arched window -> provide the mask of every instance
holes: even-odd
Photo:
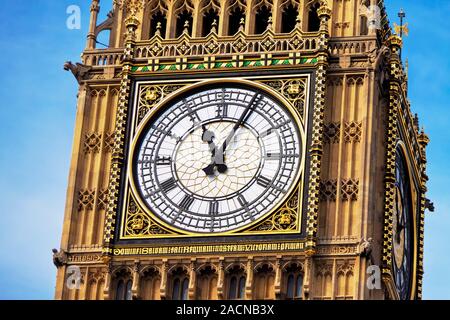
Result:
[[[228,293],[228,299],[231,300],[236,299],[237,297],[237,278],[236,276],[232,276],[230,280],[229,288]]]
[[[189,279],[186,278],[182,279],[178,278],[174,280],[173,287],[172,296],[172,300],[188,300],[189,283]]]
[[[300,274],[297,276],[296,283],[295,298],[300,299],[302,297],[303,281],[303,276],[304,275]]]
[[[267,6],[263,5],[257,10],[255,18],[255,34],[261,34],[266,31],[268,26],[269,20],[272,14],[270,9]]]
[[[253,298],[258,300],[265,299],[275,299],[274,284],[274,279],[275,273],[272,265],[268,264],[269,263],[265,263],[255,268],[253,288],[254,294]]]
[[[130,280],[127,282],[125,295],[124,300],[132,300],[132,281]]]
[[[182,286],[182,290],[180,296],[180,300],[188,300],[189,283],[189,279],[185,278],[183,281]]]
[[[172,300],[179,300],[180,292],[180,279],[178,278],[176,279],[175,279],[173,283],[172,294]]]
[[[188,298],[189,284],[189,278],[187,275],[187,271],[181,267],[178,267],[173,271],[171,276],[172,286],[172,300],[187,300]]]
[[[124,300],[125,296],[125,284],[123,280],[119,280],[119,281],[117,285],[115,299],[118,300]]]
[[[213,26],[214,23],[215,25],[216,29],[219,21],[219,17],[218,14],[215,10],[211,8],[211,9],[204,13],[203,19],[202,32],[202,36],[204,37],[208,35],[212,30]],[[217,28],[216,31],[217,33]]]
[[[245,297],[245,293],[246,277],[244,276],[232,276],[230,280],[228,294],[228,298],[229,300],[240,299],[244,299]]]
[[[154,36],[158,33],[163,38],[165,38],[166,31],[167,25],[167,19],[165,15],[160,11],[159,11],[154,14],[153,14],[151,18],[150,29],[150,38]]]
[[[286,278],[285,287],[285,295],[286,299],[301,299],[303,292],[303,279],[302,266],[297,263],[293,263],[285,269],[286,273],[285,274]]]
[[[288,33],[294,30],[296,26],[298,14],[298,9],[291,4],[290,4],[284,8],[282,14],[282,19],[281,24],[282,22],[282,28],[281,32],[284,33]]]
[[[113,297],[117,300],[131,300],[132,296],[132,286],[131,273],[129,270],[125,269],[121,269],[121,270],[116,271],[113,276],[113,289],[115,286],[115,297]]]
[[[363,14],[360,18],[360,35],[368,35],[369,31],[369,23],[367,17],[364,15]]]
[[[320,20],[318,14],[318,9],[320,8],[320,4],[318,2],[310,6],[308,14],[308,32],[315,32],[320,30]]]
[[[227,277],[228,281],[227,286],[227,298],[231,300],[236,299],[244,299],[245,297],[246,278],[244,268],[238,265],[236,265],[227,271],[228,275]]]
[[[159,300],[160,296],[160,292],[161,280],[158,269],[151,267],[146,269],[141,273],[140,282],[140,297],[144,300]]]
[[[245,292],[246,280],[245,276],[241,276],[239,281],[238,294],[238,299],[244,299],[245,297]]]
[[[197,283],[196,285],[197,289],[196,298],[202,300],[213,300],[218,298],[217,293],[217,281],[218,277],[215,269],[210,264],[201,268],[198,272],[197,279]]]
[[[287,288],[286,295],[287,299],[293,299],[294,297],[294,293],[295,283],[294,276],[295,275],[291,274],[288,276],[287,283]]]
[[[231,11],[229,18],[228,31],[228,35],[234,35],[238,32],[241,25],[241,20],[242,22],[244,18],[245,20],[245,12],[241,8],[237,7]]]
[[[188,34],[192,36],[192,31],[193,19],[192,15],[188,10],[184,10],[178,15],[176,25],[176,37],[177,37],[181,36],[186,28],[187,28]]]
[[[288,275],[287,280],[286,295],[286,299],[301,299],[302,297],[303,282],[303,278],[302,274],[298,274],[292,273]]]

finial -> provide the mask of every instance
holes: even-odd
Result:
[[[161,22],[157,22],[155,35],[161,36],[162,23]]]
[[[414,118],[413,122],[417,132],[419,132],[419,128],[420,128],[418,115],[417,112],[414,116]]]
[[[404,24],[404,21],[403,21],[406,16],[406,14],[403,9],[401,9],[398,14],[398,16],[400,19],[400,25],[396,25],[398,24],[394,23],[394,31],[398,36],[402,38],[404,36],[402,35],[408,36],[409,31],[408,27],[408,23]]]
[[[184,24],[184,29],[183,33],[189,34],[187,33],[189,33],[189,29],[190,25],[189,20],[186,20]]]
[[[272,28],[273,23],[273,19],[272,16],[269,16],[268,20],[267,29],[267,30],[271,30]]]
[[[299,15],[301,14],[297,15],[296,20],[296,28],[300,29],[301,27],[301,15]]]
[[[245,27],[245,18],[242,17],[240,20],[240,21],[239,25],[240,23],[239,31],[244,31]]]
[[[211,25],[211,33],[217,33],[217,21],[218,20],[214,19]]]

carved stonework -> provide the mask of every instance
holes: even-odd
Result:
[[[108,153],[112,153],[114,145],[114,133],[112,132],[108,133],[105,133],[104,136],[104,144],[103,148],[104,152]]]
[[[97,153],[100,151],[101,145],[101,141],[102,135],[94,132],[95,133],[87,133],[85,136],[84,145],[83,149],[86,155],[87,154],[93,153]]]
[[[56,249],[54,249],[52,250],[53,254],[53,262],[56,267],[59,268],[67,264],[68,260],[68,258],[66,252],[63,250],[59,251]]]
[[[321,181],[320,188],[320,197],[321,201],[328,202],[336,201],[337,195],[337,180],[324,180],[326,181]]]
[[[70,254],[68,257],[68,263],[71,264],[94,264],[101,263],[102,261],[102,255],[100,254]]]
[[[78,202],[78,209],[79,211],[86,210],[93,210],[94,206],[95,196],[95,191],[91,190],[81,190],[79,191]]]
[[[361,141],[362,129],[362,124],[359,122],[347,122],[349,123],[345,123],[344,136],[344,141],[347,143],[357,143]]]
[[[357,179],[350,179],[346,180],[342,180],[341,183],[341,197],[343,201],[354,201],[358,200],[359,186],[359,180]]]
[[[316,273],[315,271],[316,276],[320,276],[319,275],[323,277],[323,276],[330,275],[332,274],[333,266],[333,265],[327,262],[322,262],[320,261],[316,264],[315,269]]]
[[[332,144],[341,142],[340,141],[340,137],[341,127],[340,123],[336,122],[331,123],[325,124],[324,129],[324,142]]]
[[[354,265],[349,263],[348,261],[344,261],[344,262],[338,264],[337,267],[337,274],[342,274],[344,275],[353,274],[354,269]]]
[[[106,210],[108,203],[108,197],[109,193],[108,189],[104,190],[100,190],[98,193],[97,204],[98,209],[101,210]]]
[[[87,66],[80,63],[76,63],[75,66],[71,61],[67,61],[64,65],[64,70],[69,71],[71,71],[74,76],[78,82],[79,83],[83,82],[82,81],[87,79],[88,77],[89,72],[92,68],[91,66]]]

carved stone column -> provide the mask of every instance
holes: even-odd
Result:
[[[224,269],[224,259],[222,256],[219,260],[218,276],[217,289],[218,296],[218,300],[223,300],[224,298],[224,276],[225,278]]]
[[[134,265],[133,272],[132,294],[133,300],[135,300],[141,299],[140,298],[140,272],[139,274],[140,268],[140,261],[138,260],[136,260]]]
[[[89,283],[89,266],[87,266],[84,271],[85,273],[85,279],[83,283],[82,281],[82,287],[80,288],[80,292],[79,299],[82,300],[87,300],[88,297],[86,295]]]
[[[161,300],[166,300],[167,288],[167,275],[168,265],[168,261],[167,259],[163,259],[161,269],[161,277],[160,292],[160,296]]]
[[[254,272],[253,267],[254,264],[253,257],[249,256],[251,257],[248,257],[247,267],[246,274],[247,272],[246,283],[246,299],[248,300],[252,300],[253,296],[252,297],[253,280],[253,276]]]
[[[107,270],[105,278],[105,284],[104,288],[103,295],[104,300],[110,300],[111,298],[110,293],[112,278],[112,264],[110,260],[110,258],[106,258],[110,261],[107,262]]]
[[[189,300],[195,300],[196,296],[196,259],[191,259],[189,279],[189,291],[188,296]]]
[[[278,301],[281,297],[281,280],[282,276],[281,263],[281,256],[278,256],[275,265],[276,268],[275,273],[275,281],[274,286],[275,296]]]
[[[228,1],[226,0],[221,0],[220,3],[219,23],[218,30],[218,35],[221,36],[227,36],[228,34],[229,20],[229,15],[230,13],[228,7]]]
[[[87,46],[86,44],[87,49],[95,49],[96,41],[96,37],[95,30],[97,25],[98,15],[100,8],[99,4],[100,0],[93,0],[90,9],[90,20],[89,31],[87,37]]]
[[[303,299],[305,300],[309,300],[310,298],[310,284],[312,272],[312,258],[311,256],[307,256],[305,260],[304,267],[304,274],[303,293]]]

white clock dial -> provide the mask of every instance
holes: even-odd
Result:
[[[167,224],[186,231],[196,233],[221,233],[236,230],[258,220],[279,205],[286,197],[299,178],[302,153],[299,129],[294,117],[285,107],[264,93],[256,90],[238,87],[209,88],[187,96],[172,105],[167,106],[149,120],[138,142],[134,157],[134,168],[135,184],[148,208],[156,216]]]

